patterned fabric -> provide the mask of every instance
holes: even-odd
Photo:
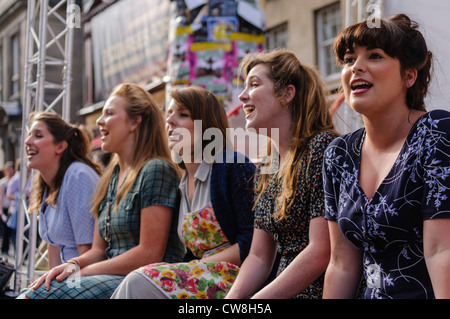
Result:
[[[222,299],[230,289],[235,280],[239,270],[238,266],[225,262],[209,262],[194,261],[187,263],[182,263],[142,267],[136,271],[141,274],[146,278],[150,280],[170,298],[175,299]],[[223,250],[230,246],[228,240],[221,229],[211,206],[207,205],[205,208],[199,211],[185,214],[182,233],[185,245],[191,250],[196,257],[200,258],[210,256]]]
[[[427,219],[450,218],[450,203],[448,199],[450,191],[450,113],[445,111],[432,111],[421,117],[413,126],[392,168],[371,199],[367,198],[358,182],[361,157],[361,148],[366,133],[363,129],[339,138],[330,145],[325,154],[324,171],[324,183],[326,199],[326,219],[337,221],[342,232],[357,248],[363,251],[363,260],[364,276],[367,283],[362,298],[433,298],[434,296],[423,253],[423,221]]]
[[[106,198],[100,206],[97,224],[100,236],[110,243],[105,253],[108,259],[123,253],[139,244],[140,216],[141,209],[153,205],[162,205],[172,207],[177,207],[179,199],[178,184],[179,180],[175,170],[168,162],[160,159],[152,159],[145,164],[139,173],[131,190],[119,204],[118,210],[114,211],[115,192],[117,184],[119,167],[116,166],[110,182]],[[98,275],[79,278],[81,287],[77,289],[70,285],[67,280],[60,282],[52,281],[53,288],[46,294],[43,284],[35,291],[28,289],[23,292],[31,299],[40,298],[109,298],[125,276]],[[163,261],[170,262],[181,261],[184,255],[184,248],[176,233],[177,210],[174,209],[173,220],[165,255]],[[109,222],[105,221],[109,215]]]
[[[307,153],[302,157],[301,169],[298,173],[298,181],[294,203],[291,208],[287,210],[285,218],[280,219],[273,216],[277,211],[275,210],[276,200],[281,191],[281,182],[274,173],[271,178],[268,187],[260,198],[255,209],[255,228],[262,229],[271,235],[273,239],[277,241],[277,249],[281,256],[280,262],[277,275],[281,273],[309,243],[309,224],[311,219],[325,215],[324,202],[322,168],[323,154],[326,148],[335,136],[328,132],[323,132],[316,135],[310,142],[307,149]],[[322,294],[323,284],[323,275],[304,291],[296,296],[296,298],[320,298]],[[277,165],[275,161],[273,165]]]
[[[117,287],[123,280],[124,276],[106,275],[95,275],[97,276],[77,277],[79,278],[74,277],[62,282],[52,281],[50,289],[47,293],[44,287],[44,284],[39,287],[35,292],[28,288],[24,293],[31,299],[109,299]]]
[[[61,260],[65,262],[70,259],[79,256],[77,245],[92,243],[95,223],[95,219],[90,211],[92,196],[95,192],[99,178],[98,174],[89,166],[80,162],[74,162],[68,168],[65,174],[60,190],[57,201],[57,205],[46,205],[44,200],[42,204],[39,219],[39,233],[41,238],[46,242],[52,245],[59,247],[61,252]],[[46,191],[43,197],[46,198]]]
[[[109,187],[106,197],[99,208],[98,227],[100,236],[109,243],[106,253],[107,258],[112,258],[138,245],[139,241],[140,227],[140,213],[141,209],[149,206],[156,205],[168,206],[174,208],[178,207],[179,199],[179,192],[178,187],[179,179],[175,170],[169,163],[161,159],[152,159],[143,166],[131,190],[119,204],[118,210],[114,211],[115,203],[115,192],[117,185],[119,167],[116,165]],[[178,215],[177,209],[173,209],[172,225],[166,250],[166,254],[163,260],[167,262],[174,262],[182,260],[185,251],[183,246],[177,235],[176,230]]]
[[[182,234],[186,247],[190,249],[193,254],[199,258],[214,254],[210,251],[212,250],[216,253],[219,252],[216,248],[220,247],[220,251],[225,249],[231,246],[218,223],[211,206],[207,206],[197,214],[188,214],[185,216],[185,220],[183,224]]]
[[[237,276],[239,269],[236,265],[224,262],[207,262],[191,261],[193,262],[164,265],[153,267],[144,267],[138,270],[138,272],[150,279],[171,299],[223,299],[231,288]]]
[[[187,173],[182,178],[179,186],[181,195],[178,232],[188,249],[184,261],[196,258],[201,258],[215,254],[233,245],[238,243],[241,261],[247,257],[253,231],[253,219],[252,206],[254,194],[251,181],[255,167],[248,159],[241,154],[234,152],[225,152],[217,155],[215,164],[210,164],[202,161],[197,169],[194,178],[194,185],[195,191],[191,200],[189,199]],[[224,298],[236,278],[239,268],[235,265],[225,262],[209,262],[193,261],[183,263],[145,266],[133,272],[125,278],[114,294],[113,298],[166,298],[182,299],[186,298],[199,299],[209,299]]]

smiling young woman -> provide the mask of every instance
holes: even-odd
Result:
[[[362,298],[450,298],[450,203],[447,199],[450,195],[450,180],[447,176],[450,166],[450,113],[442,110],[426,112],[424,100],[428,90],[432,58],[417,24],[401,13],[389,20],[381,20],[380,28],[372,28],[364,22],[348,27],[337,38],[334,49],[338,62],[342,64],[341,80],[345,98],[350,107],[363,116],[364,128],[341,137],[332,142],[325,154],[324,177],[326,217],[329,221],[331,245],[331,258],[325,277],[324,298],[354,298],[363,274],[366,284],[362,291]]]
[[[246,114],[246,127],[268,135],[268,160],[258,167],[255,176],[256,183],[255,190],[256,201],[254,208],[255,218],[253,239],[249,255],[242,265],[235,283],[226,298],[246,298],[251,295],[255,298],[321,298],[323,283],[323,274],[329,261],[329,243],[327,223],[324,218],[322,176],[322,163],[324,150],[337,135],[334,129],[324,86],[317,72],[312,68],[301,63],[292,52],[285,50],[274,50],[253,55],[249,54],[242,60],[241,67],[245,74],[245,88],[239,96]],[[274,265],[278,276],[264,287]],[[280,264],[275,264],[277,251],[280,257]],[[271,139],[274,131],[278,131],[278,138]]]
[[[95,220],[90,212],[92,195],[95,191],[99,178],[100,168],[89,159],[89,146],[88,139],[77,126],[67,123],[57,114],[46,112],[38,112],[30,115],[29,121],[31,126],[25,141],[25,148],[27,155],[27,167],[36,170],[31,196],[29,211],[39,213],[39,235],[48,244],[49,264],[51,268],[80,255],[89,249],[93,240],[94,226]]]

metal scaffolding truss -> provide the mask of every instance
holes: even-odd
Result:
[[[51,1],[47,0],[28,0],[27,15],[26,55],[22,124],[22,132],[20,148],[21,167],[20,174],[20,190],[18,198],[17,233],[14,291],[17,293],[21,288],[21,276],[27,274],[27,285],[31,283],[34,279],[36,264],[37,218],[35,213],[27,214],[27,186],[33,174],[28,174],[25,164],[27,160],[24,145],[29,130],[27,121],[29,114],[35,111],[50,111],[60,114],[67,122],[70,116],[71,76],[71,63],[72,59],[74,26],[73,19],[80,19],[77,15],[80,11],[74,0]],[[27,270],[21,269],[27,257]],[[65,9],[65,15],[60,13]],[[59,72],[60,76],[53,76]]]

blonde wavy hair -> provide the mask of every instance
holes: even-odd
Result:
[[[117,193],[115,209],[117,209],[119,203],[131,189],[141,169],[147,161],[153,158],[159,158],[164,160],[171,164],[178,172],[177,166],[173,163],[169,149],[165,129],[165,120],[163,112],[150,94],[138,85],[125,83],[117,86],[113,89],[109,97],[118,96],[128,99],[128,105],[126,109],[127,116],[131,119],[141,116],[141,121],[139,127],[136,132],[136,137],[133,148],[133,160],[125,182]],[[118,156],[114,154],[99,182],[98,189],[93,199],[92,212],[94,216],[98,216],[98,210],[100,205],[106,196],[110,180],[113,174],[114,168],[118,162]]]
[[[282,177],[282,191],[277,200],[275,217],[285,218],[287,210],[292,207],[298,179],[297,175],[301,168],[301,161],[306,152],[309,141],[319,132],[328,131],[336,134],[330,111],[330,105],[327,100],[325,87],[317,71],[312,68],[302,64],[292,52],[282,49],[253,54],[248,54],[240,63],[240,70],[246,76],[254,66],[261,64],[267,66],[268,76],[273,82],[275,95],[281,102],[287,91],[287,87],[292,84],[295,88],[295,96],[287,106],[291,114],[293,126],[291,130],[293,134],[284,165],[278,169]],[[262,174],[254,188],[257,195],[255,206],[268,186],[270,174]],[[272,140],[268,138],[268,152],[269,160],[260,165],[271,166],[274,161],[274,155],[279,153],[273,151]]]

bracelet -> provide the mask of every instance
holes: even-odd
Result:
[[[78,261],[76,259],[72,259],[70,260],[69,260],[65,263],[70,263],[74,264],[79,268],[81,268]]]

